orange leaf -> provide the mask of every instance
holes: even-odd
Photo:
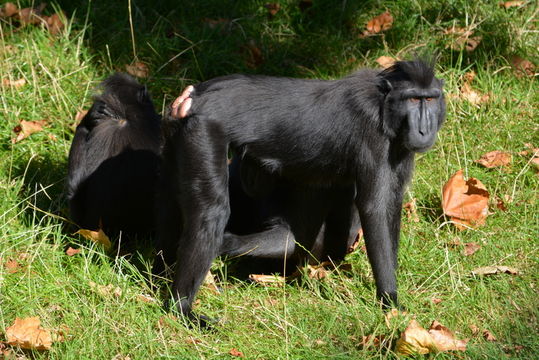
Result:
[[[56,13],[48,17],[44,17],[48,31],[53,35],[57,35],[58,34],[64,29],[65,25],[63,21],[61,16]],[[65,19],[65,14],[64,17]]]
[[[42,16],[42,12],[47,5],[46,3],[41,3],[40,5],[34,8],[23,8],[18,11],[18,18],[22,26],[30,24],[38,24],[43,21],[41,17]]]
[[[497,340],[496,338],[489,330],[485,329],[484,331],[483,329],[483,336],[485,339],[486,340],[490,342],[493,342]]]
[[[66,251],[65,253],[69,256],[73,256],[80,253],[82,251],[79,249],[75,249],[71,247],[69,247]]]
[[[524,3],[524,1],[508,1],[504,2],[500,2],[499,5],[500,7],[504,7],[504,8],[508,9],[512,7],[519,7],[523,5]]]
[[[454,335],[449,329],[438,322],[434,320],[429,330],[428,331],[437,347],[438,351],[442,352],[447,351],[465,351],[467,344],[468,340],[457,340]]]
[[[473,226],[478,226],[483,224],[488,214],[488,206],[489,194],[485,187],[479,180],[472,178],[468,180],[464,180],[461,169],[455,173],[443,187],[442,204],[444,214],[451,217],[455,222],[469,224]]]
[[[263,6],[267,9],[270,16],[271,17],[275,16],[276,14],[280,9],[280,4],[276,3],[268,3]]]
[[[375,60],[383,69],[387,68],[391,66],[397,61],[395,58],[387,56],[381,56]]]
[[[0,8],[0,17],[10,17],[17,14],[18,13],[18,9],[17,5],[11,2],[7,2],[1,10]]]
[[[102,245],[107,251],[111,249],[112,245],[108,236],[100,229],[98,231],[94,231],[85,229],[80,229],[74,234],[79,234],[83,236],[83,237],[87,239],[95,242]]]
[[[14,128],[14,132],[18,133],[16,138],[12,139],[12,143],[16,143],[26,138],[32,134],[43,130],[43,126],[47,125],[47,120],[33,121],[29,121],[21,120],[20,124]]]
[[[536,68],[534,64],[528,60],[522,58],[516,55],[515,55],[510,58],[511,63],[514,68],[517,75],[518,76],[526,75],[527,76],[534,76]]]
[[[16,318],[14,323],[6,329],[6,333],[7,343],[13,346],[17,346],[25,349],[46,350],[50,350],[52,345],[52,336],[50,331],[42,328],[41,329],[39,317],[31,317],[27,318]]]
[[[393,23],[393,18],[389,11],[387,11],[375,17],[368,21],[366,28],[367,30],[365,35],[369,35],[376,34],[391,28]]]
[[[496,150],[498,151],[492,151],[485,154],[478,160],[474,161],[480,164],[487,168],[491,168],[509,165],[511,162],[511,154],[502,151]]]
[[[13,259],[9,259],[4,265],[5,269],[6,269],[7,273],[15,273],[20,270],[21,267],[17,261]]]
[[[232,348],[229,352],[230,355],[236,357],[244,357],[244,354],[240,351],[234,348]]]
[[[141,78],[147,78],[149,75],[149,69],[148,65],[142,62],[136,62],[131,65],[125,65],[126,70],[130,75]]]
[[[481,247],[479,244],[472,242],[468,243],[465,243],[464,246],[465,246],[464,251],[464,255],[467,256],[473,255],[476,251],[478,251]]]
[[[2,80],[2,84],[5,86],[10,86],[15,88],[19,88],[25,85],[26,84],[26,80],[23,78],[21,78],[17,80],[13,80],[13,81],[7,78],[5,78]]]
[[[408,220],[411,221],[418,223],[420,220],[418,216],[417,211],[416,199],[414,198],[410,201],[403,205],[404,210],[405,209],[407,216]]]

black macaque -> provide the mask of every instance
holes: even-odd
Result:
[[[324,247],[330,256],[343,253],[354,215],[351,204],[357,207],[377,288],[377,296],[385,306],[397,305],[396,267],[403,193],[413,171],[415,153],[427,151],[433,144],[445,117],[445,102],[442,89],[443,82],[435,77],[432,64],[422,60],[398,62],[383,71],[366,69],[339,80],[330,81],[235,75],[218,78],[188,87],[173,104],[170,123],[173,128],[166,140],[163,164],[166,184],[159,187],[161,194],[157,228],[159,241],[177,254],[173,293],[178,311],[196,320],[191,308],[194,297],[213,259],[221,254],[226,237],[224,231],[231,213],[228,187],[227,154],[230,148],[254,166],[248,168],[270,174],[269,183],[274,176],[296,186],[300,191],[289,190],[293,205],[283,207],[293,215],[288,227],[299,246],[293,255],[300,260],[308,255],[302,249],[312,248],[324,223]],[[312,194],[320,192],[319,199]]]
[[[128,75],[119,73],[111,76],[102,83],[103,93],[95,98],[93,105],[77,127],[69,155],[67,193],[72,221],[82,228],[95,230],[101,228],[108,234],[122,234],[123,238],[149,235],[155,228],[154,214],[155,190],[159,173],[161,138],[161,118],[156,112],[146,88]]]

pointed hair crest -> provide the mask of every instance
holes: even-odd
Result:
[[[401,81],[410,81],[422,87],[426,87],[430,86],[434,78],[434,61],[430,59],[418,59],[411,61],[398,61],[388,68],[380,72],[378,76],[379,76],[391,82],[391,83]]]

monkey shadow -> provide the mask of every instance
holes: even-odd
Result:
[[[44,152],[38,156],[21,156],[13,163],[12,178],[21,178],[23,183],[18,197],[21,210],[19,217],[20,221],[30,228],[37,224],[44,224],[53,221],[60,226],[62,234],[67,236],[63,248],[77,247],[81,244],[89,241],[74,233],[80,228],[69,219],[69,210],[66,193],[67,158],[59,159],[54,157],[48,152]],[[142,273],[147,272],[147,263],[152,262],[154,257],[153,234],[142,236],[131,236],[127,239],[121,233],[113,234],[110,238],[114,248],[110,251],[112,262],[115,256],[123,256]]]

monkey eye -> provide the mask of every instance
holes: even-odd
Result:
[[[435,99],[431,97],[428,97],[424,99],[428,102],[429,102]]]
[[[417,103],[420,102],[421,99],[417,97],[413,97],[408,100],[413,103]]]

